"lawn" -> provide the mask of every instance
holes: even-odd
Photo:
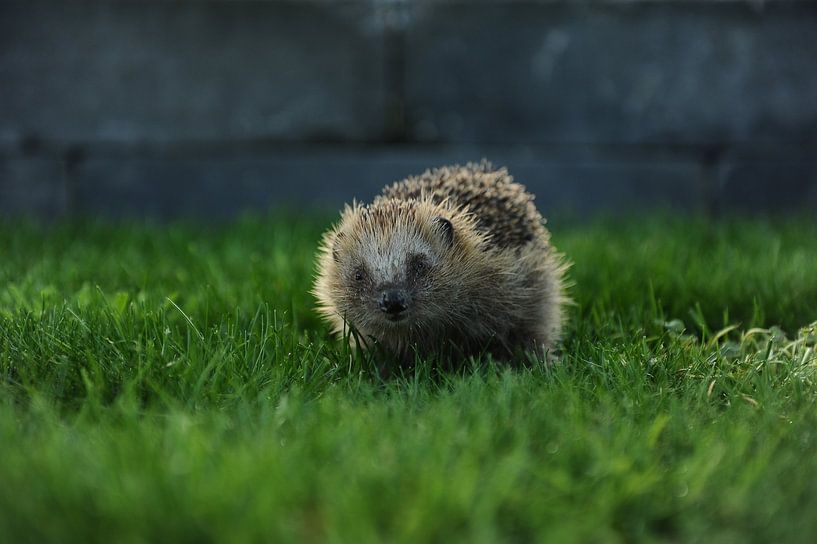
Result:
[[[665,217],[581,224],[553,222],[554,242],[573,260],[570,320],[561,365],[509,369],[484,361],[465,361],[461,372],[441,371],[430,363],[384,381],[371,371],[373,363],[331,338],[315,314],[309,290],[317,241],[328,219],[248,218],[223,226],[75,223],[46,226],[0,223],[0,542],[184,541],[349,542],[630,542],[812,542],[817,532],[817,327],[817,235],[817,223],[806,218],[708,221]]]

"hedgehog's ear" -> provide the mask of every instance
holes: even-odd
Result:
[[[334,239],[332,251],[333,260],[337,263],[341,262],[340,261],[340,244],[345,235],[342,231],[336,234]]]
[[[453,245],[454,239],[454,229],[452,223],[447,219],[441,216],[437,216],[432,219],[436,227],[436,228],[443,238],[448,246]]]

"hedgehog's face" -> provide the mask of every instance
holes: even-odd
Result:
[[[434,322],[434,308],[441,307],[438,300],[434,300],[434,286],[444,259],[449,257],[455,242],[455,233],[451,221],[440,215],[425,217],[402,208],[403,217],[396,221],[390,216],[388,222],[378,221],[378,216],[361,214],[353,219],[357,224],[342,225],[335,238],[332,253],[337,281],[342,295],[335,301],[337,311],[351,324],[364,334],[379,336],[380,332],[407,330],[420,331]]]

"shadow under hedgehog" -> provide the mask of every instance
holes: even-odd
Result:
[[[547,359],[560,339],[564,318],[566,261],[552,246],[543,219],[533,203],[534,198],[503,169],[496,169],[484,161],[434,169],[386,187],[371,205],[352,204],[344,209],[340,222],[325,234],[318,258],[318,270],[313,292],[318,300],[320,313],[332,324],[336,334],[349,329],[357,333],[365,349],[381,348],[401,363],[411,363],[416,356],[466,357],[487,352],[506,361],[519,351],[531,351]]]

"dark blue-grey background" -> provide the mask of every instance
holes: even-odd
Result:
[[[486,157],[504,166],[535,193],[544,213],[626,213],[654,206],[709,214],[817,209],[817,1],[598,0],[484,1],[427,0],[309,1],[76,2],[24,0],[0,2],[0,215],[28,214],[46,218],[79,215],[227,218],[241,211],[293,206],[331,208],[351,199],[369,199],[382,185],[431,166]]]

